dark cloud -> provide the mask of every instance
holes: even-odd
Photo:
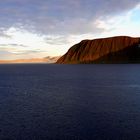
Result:
[[[122,13],[130,10],[140,3],[140,1],[138,0],[120,0],[122,1],[114,0],[72,0],[68,1],[64,0],[23,0],[25,1],[17,0],[3,0],[5,1],[0,1],[0,16],[1,18],[0,27],[7,28],[12,26],[16,26],[20,28],[26,28],[27,30],[34,31],[45,34],[82,34],[92,32],[96,33],[104,31],[104,29],[97,27],[95,23],[97,19],[101,19],[104,20],[109,17],[116,15],[122,14]]]

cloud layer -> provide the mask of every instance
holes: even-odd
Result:
[[[88,1],[82,0],[73,0],[69,1],[63,0],[47,0],[49,1],[43,0],[23,0],[25,1],[17,0],[3,0],[5,1],[0,1],[0,14],[1,20],[0,27],[7,28],[12,27],[10,26],[15,26],[29,30],[34,30],[41,33],[50,34],[64,34],[69,33],[78,34],[92,32],[101,32],[101,30],[104,30],[96,26],[96,20],[99,19],[105,19],[111,16],[117,15],[127,11],[133,8],[140,3],[140,1],[138,0],[122,0],[118,2],[117,0],[86,0]]]
[[[0,46],[1,54],[6,54],[5,50],[1,48],[8,48],[7,53],[8,55],[9,53],[16,54],[10,48],[14,48],[19,52],[25,52],[31,54],[34,52],[38,52],[38,54],[42,55],[42,52],[46,52],[46,54],[51,55],[54,53],[54,55],[59,55],[64,53],[71,45],[84,38],[93,38],[99,36],[104,36],[122,33],[119,28],[124,32],[129,33],[127,29],[124,31],[125,27],[130,28],[130,26],[134,26],[137,24],[131,24],[130,18],[132,13],[131,11],[137,7],[140,3],[140,0],[123,0],[119,1],[115,0],[71,0],[69,1],[63,0],[6,0],[2,1],[0,0],[0,15],[1,19],[0,26]]]

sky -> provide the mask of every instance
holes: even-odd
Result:
[[[0,59],[11,59],[40,58],[48,56],[60,56],[64,54],[74,44],[79,42],[84,39],[92,39],[106,37],[116,36],[121,35],[125,35],[135,37],[140,37],[140,0],[82,0],[0,0]]]

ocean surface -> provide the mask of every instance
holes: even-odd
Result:
[[[7,64],[3,65],[0,65],[0,140],[140,140],[140,65],[134,64],[123,64],[81,65],[68,65],[46,64]]]

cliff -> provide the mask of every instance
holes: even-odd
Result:
[[[124,36],[119,36],[115,37],[105,38],[100,39],[90,40],[84,40],[77,44],[71,47],[66,54],[59,58],[57,62],[55,63],[62,64],[69,64],[88,63],[140,63],[140,38],[135,38]]]

